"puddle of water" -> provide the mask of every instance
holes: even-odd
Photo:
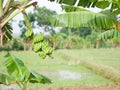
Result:
[[[15,89],[19,90],[17,86],[13,84],[11,85],[7,85],[9,86],[1,84],[0,86],[0,90],[17,90]]]
[[[60,77],[60,79],[73,79],[74,80],[79,79],[83,76],[79,73],[77,73],[66,70],[60,70],[62,71],[58,71],[58,73]]]
[[[65,70],[56,70],[58,71],[50,70],[43,70],[39,72],[42,73],[44,75],[48,76],[49,78],[50,75],[54,77],[56,77],[60,80],[69,79],[78,80],[76,79],[81,79],[83,75],[83,73],[71,72],[73,71]]]

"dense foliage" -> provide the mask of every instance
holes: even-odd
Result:
[[[120,47],[120,37],[118,37],[119,33],[117,30],[115,34],[114,32],[115,30],[111,32],[111,37],[110,39],[110,36],[104,34],[107,34],[107,32],[106,32],[103,30],[96,30],[92,31],[91,29],[87,28],[71,29],[67,28],[63,28],[59,31],[61,32],[57,32],[50,34],[52,35],[46,36],[53,47],[55,49],[61,49],[65,48],[69,49],[73,49],[88,48],[109,48]],[[110,33],[108,33],[108,34],[110,35]],[[102,33],[103,32],[105,33]]]

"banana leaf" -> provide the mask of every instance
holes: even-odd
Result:
[[[44,84],[49,83],[47,84],[51,83],[51,80],[47,78],[47,77],[36,72],[32,70],[30,70],[30,74],[29,81],[31,83],[40,83]]]
[[[78,11],[76,12],[69,12],[67,13],[54,16],[53,17],[55,18],[50,18],[50,20],[52,24],[52,25],[57,26],[68,27],[73,28],[88,27],[92,28],[93,29],[111,29],[115,28],[115,24],[118,22],[112,18],[111,18],[108,16],[100,13],[96,13],[88,11]]]
[[[21,60],[15,57],[9,53],[5,56],[7,59],[5,62],[5,63],[7,70],[8,74],[13,77],[18,81],[25,81],[26,80],[27,81],[29,77],[30,73],[26,66],[24,64]]]
[[[75,6],[80,6],[89,8],[90,7],[97,7],[103,9],[104,9],[108,7],[110,7],[111,12],[112,12],[117,15],[120,14],[120,1],[118,0],[47,0],[52,2],[53,2],[53,1],[61,4]]]
[[[5,62],[5,66],[6,64],[8,74],[12,77],[18,82],[23,82],[38,83],[43,83],[41,84],[51,83],[50,79],[49,79],[46,77],[32,70],[27,69],[27,68],[22,61],[9,53],[5,56],[7,59]],[[0,78],[2,78],[1,76]]]
[[[116,30],[112,29],[114,30],[109,30],[102,33],[98,36],[98,38],[104,41],[106,41],[108,39],[116,38],[120,39],[120,32]]]

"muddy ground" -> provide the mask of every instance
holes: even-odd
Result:
[[[74,86],[60,87],[46,87],[38,89],[28,89],[31,90],[120,90],[120,85],[105,85],[103,86]]]

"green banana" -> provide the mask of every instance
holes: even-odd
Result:
[[[42,51],[43,52],[39,52],[39,56],[43,59],[47,58],[46,57],[46,53]]]
[[[45,41],[42,42],[42,46],[47,47],[49,45],[48,41],[43,40]]]
[[[33,42],[33,43],[37,43],[44,40],[44,35],[43,34],[39,34],[35,36]]]
[[[39,52],[39,51],[42,47],[42,43],[41,42],[34,45],[34,50],[35,52]]]

